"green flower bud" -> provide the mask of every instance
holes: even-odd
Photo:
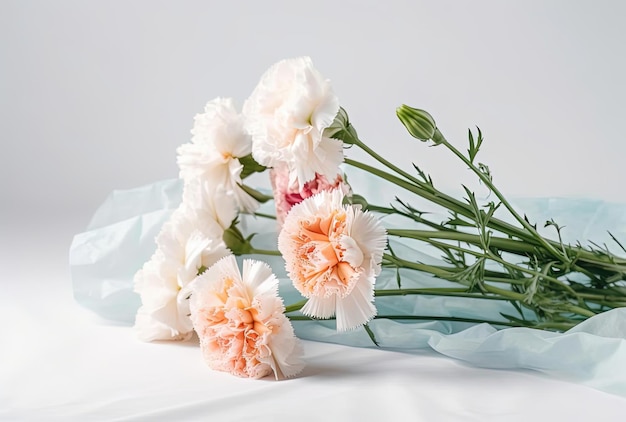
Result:
[[[396,109],[396,114],[411,135],[412,136],[422,141],[432,140],[437,144],[441,143],[444,139],[442,134],[440,133],[432,116],[427,112],[423,110],[410,107],[406,105],[402,105]]]

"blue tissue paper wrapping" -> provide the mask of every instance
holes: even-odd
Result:
[[[595,316],[564,333],[556,333],[524,328],[510,328],[499,330],[488,324],[472,324],[464,322],[374,320],[369,324],[381,347],[409,352],[424,348],[431,348],[442,354],[482,367],[537,370],[564,379],[575,381],[610,393],[626,396],[626,308],[619,308]],[[85,232],[75,235],[70,250],[70,265],[74,294],[77,302],[109,320],[131,325],[140,304],[139,296],[133,292],[133,275],[154,252],[154,240],[162,225],[181,201],[182,182],[178,180],[167,180],[135,189],[113,192],[96,212]],[[593,240],[610,243],[607,227],[619,239],[626,239],[626,205],[579,199],[518,199],[515,204],[535,222],[553,218],[568,229],[564,233],[566,242]],[[500,312],[511,313],[511,304],[485,300],[469,306],[466,298],[416,296],[404,297],[377,297],[376,304],[379,314],[405,314],[450,316],[501,321]],[[297,336],[303,339],[330,342],[362,347],[375,347],[364,329],[337,334],[333,321],[293,321]],[[276,230],[275,222],[242,216],[246,232],[260,233],[255,239],[259,246],[275,250]],[[281,257],[254,256],[269,263],[280,280],[280,293],[287,305],[302,299],[287,277]],[[423,273],[408,272],[403,274],[403,287],[428,287],[443,282]],[[438,258],[404,244],[394,244],[394,251],[425,261],[438,262]],[[377,281],[377,288],[396,287],[396,271],[384,269]]]

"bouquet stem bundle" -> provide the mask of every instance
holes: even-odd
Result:
[[[626,306],[626,260],[611,253],[606,246],[563,243],[561,236],[561,227],[552,219],[544,224],[555,229],[558,240],[551,240],[539,234],[536,225],[518,213],[493,182],[488,166],[475,160],[483,139],[479,128],[476,137],[470,130],[467,156],[446,140],[436,127],[431,116],[425,111],[403,106],[396,113],[413,136],[424,141],[431,140],[437,145],[447,149],[467,166],[497,199],[484,205],[479,204],[474,193],[464,186],[466,198],[459,200],[437,189],[430,176],[414,165],[415,175],[405,171],[386,159],[360,140],[345,111],[341,109],[332,126],[327,129],[328,135],[341,140],[347,145],[359,148],[385,167],[386,171],[346,157],[345,163],[375,176],[400,189],[445,209],[449,215],[444,221],[436,221],[400,198],[388,206],[370,204],[365,197],[353,194],[349,201],[362,205],[365,210],[384,215],[397,215],[403,217],[411,228],[387,229],[388,236],[419,241],[437,249],[447,265],[434,265],[398,257],[389,244],[383,256],[383,267],[397,269],[397,289],[375,289],[375,297],[416,295],[461,297],[479,300],[498,300],[510,302],[517,311],[516,315],[502,313],[503,320],[493,321],[471,318],[425,315],[379,315],[375,317],[402,320],[442,320],[478,323],[486,322],[503,327],[529,327],[546,330],[565,331],[591,316],[613,308]],[[423,272],[455,285],[445,287],[403,288],[400,269]],[[495,211],[503,207],[517,224],[507,222],[494,216]],[[287,314],[298,310],[305,304],[306,300],[286,307]],[[416,122],[427,122],[426,133],[415,127]],[[621,250],[626,251],[618,239],[610,235]],[[309,319],[305,316],[291,315],[292,320]],[[248,250],[255,253],[277,254],[271,251]]]

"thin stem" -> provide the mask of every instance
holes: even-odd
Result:
[[[366,208],[368,211],[377,212],[384,214],[392,215],[397,213],[397,210],[396,210],[392,208],[375,205],[371,204],[367,204]]]
[[[511,301],[509,298],[496,296],[488,296],[483,294],[469,293],[466,288],[418,288],[416,289],[379,289],[374,291],[375,297],[400,296],[414,295],[435,296],[463,297],[468,298],[491,300]]]
[[[355,144],[372,157],[379,162],[403,177],[417,185],[425,184],[415,177],[390,162],[370,148],[364,143],[359,139],[355,139]]]
[[[476,324],[485,323],[496,326],[515,327],[530,327],[540,329],[559,331],[566,331],[577,324],[569,322],[546,322],[500,321],[480,319],[448,316],[404,315],[378,315],[373,318],[376,319],[407,320],[434,321],[438,321],[461,322],[472,323]],[[317,319],[301,315],[289,315],[288,318],[293,321],[306,321],[315,320]]]
[[[400,215],[404,217],[425,225],[434,229],[455,232],[456,230],[451,227],[447,227],[442,224],[433,222],[427,219],[408,211],[399,210],[394,208],[379,206],[377,205],[367,204],[366,209],[368,211],[377,212],[382,214],[391,215]]]
[[[435,240],[436,239],[453,240],[475,245],[475,246],[482,247],[480,236],[461,232],[390,229],[387,234],[406,238],[410,238],[427,242],[438,248],[446,248],[455,250],[475,256],[488,258],[497,262],[504,266],[515,269],[534,276],[539,276],[546,280],[559,285],[573,295],[576,296],[574,290],[558,279],[525,267],[520,266],[504,260],[489,250],[482,253]],[[527,244],[516,240],[498,237],[490,237],[490,245],[495,247],[503,251],[520,255],[536,253],[536,247]],[[589,274],[589,271],[576,265],[571,265],[571,270],[580,271],[592,279],[596,278],[593,274]]]
[[[415,194],[429,201],[466,217],[471,218],[475,217],[473,213],[466,204],[453,198],[439,192],[434,193],[413,184],[403,179],[372,166],[347,158],[343,161],[349,165],[358,168],[383,179]],[[516,229],[512,225],[510,229]]]
[[[285,313],[288,313],[298,311],[306,304],[307,300],[306,298],[305,300],[303,300],[287,306],[285,308]]]
[[[377,168],[351,159],[346,158],[344,162],[349,165],[358,168],[383,179],[415,194],[431,202],[474,221],[476,217],[468,205],[456,199],[438,191],[431,192],[414,185],[407,181]],[[531,243],[536,244],[536,240],[526,232],[508,223],[502,221],[492,217],[488,222],[488,226],[500,232],[506,233]]]
[[[259,217],[276,220],[276,216],[272,215],[273,214],[269,214],[258,212],[254,212],[252,215]]]
[[[461,272],[463,269],[456,267],[441,267],[408,261],[400,258],[385,254],[384,258],[402,268],[411,269],[430,273],[435,276],[450,281],[459,282],[453,278],[454,274]],[[570,287],[565,285],[559,280],[551,276],[545,275],[540,272],[525,267],[519,266],[503,260],[496,256],[480,254],[480,257],[486,257],[505,266],[533,276],[538,276],[545,280],[556,284],[564,288],[572,294],[577,295]],[[497,282],[503,282],[503,278],[499,278]],[[511,283],[515,284],[519,283]]]
[[[427,241],[431,239],[439,239],[452,240],[472,244],[476,246],[481,246],[481,241],[480,236],[469,233],[454,231],[438,231],[416,230],[394,229],[387,229],[388,235],[415,239]],[[536,252],[536,247],[522,241],[507,238],[492,236],[490,239],[490,245],[504,251],[520,255],[524,255]]]
[[[273,250],[257,249],[252,247],[249,251],[248,253],[251,254],[265,255],[272,256],[282,256],[282,254],[277,250]]]
[[[597,313],[579,306],[573,305],[566,305],[566,309],[571,312],[582,316],[589,317],[595,316]]]
[[[520,216],[504,196],[492,182],[490,178],[484,172],[479,169],[463,154],[446,140],[442,140],[440,144],[444,145],[467,165],[480,179],[498,198],[516,220],[545,248],[556,258],[567,265],[570,261],[568,256],[559,251],[551,244],[544,239],[527,220]]]
[[[626,277],[626,271],[624,267],[626,259],[614,257],[602,259],[596,254],[581,247],[566,246],[542,237],[533,229],[535,235],[492,216],[487,222],[487,226],[495,230],[537,246],[549,245],[548,251],[556,251],[557,255],[561,253],[555,249],[563,247],[575,258],[571,261],[565,261],[566,265],[570,265],[571,269],[582,272],[592,278],[596,278],[592,268],[599,267],[603,270],[621,274],[623,278]],[[346,157],[345,163],[354,167],[358,168],[392,183],[450,211],[470,219],[475,222],[477,217],[468,205],[431,187],[428,190],[420,180],[417,185],[372,166]],[[522,218],[526,225],[531,226]],[[574,266],[574,262],[580,263]]]

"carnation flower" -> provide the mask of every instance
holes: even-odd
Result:
[[[358,327],[366,323],[377,313],[373,304],[375,277],[380,273],[382,256],[386,243],[386,232],[374,215],[362,211],[358,205],[343,205],[344,194],[339,190],[322,192],[304,200],[292,208],[286,218],[278,240],[278,247],[286,262],[286,268],[295,286],[301,294],[309,299],[301,311],[306,315],[325,319],[336,315],[338,332]]]
[[[196,277],[200,269],[208,267],[224,256],[230,253],[223,242],[219,223],[211,219],[211,214],[199,209],[194,209],[183,203],[173,214],[169,221],[165,223],[157,238],[157,249],[151,258],[134,276],[134,290],[141,295],[142,306],[138,310],[135,322],[135,328],[140,339],[145,341],[162,340],[185,340],[191,336],[193,329],[189,316],[189,307],[187,297],[181,290]]]
[[[282,227],[285,217],[293,206],[314,195],[320,192],[335,189],[339,189],[345,194],[350,193],[350,186],[344,182],[343,177],[341,173],[337,174],[332,183],[323,175],[317,174],[315,178],[301,186],[289,183],[289,171],[286,165],[282,164],[275,167],[270,170],[270,176],[275,204],[277,221]]]
[[[233,192],[204,179],[192,179],[184,186],[182,201],[185,207],[188,218],[185,220],[186,224],[192,224],[208,236],[217,238],[221,238],[225,230],[230,227],[237,216],[237,200]],[[182,219],[179,223],[183,224]]]
[[[192,142],[181,145],[178,149],[178,164],[180,168],[180,177],[187,183],[198,178],[207,181],[216,186],[221,186],[234,194],[238,208],[248,212],[253,212],[259,206],[258,202],[243,190],[240,186],[242,182],[241,175],[243,166],[238,159],[251,153],[251,138],[244,129],[243,117],[237,112],[232,99],[217,98],[207,103],[204,113],[195,116],[192,132]]]
[[[323,136],[324,129],[331,125],[339,109],[339,103],[330,86],[330,82],[317,71],[308,57],[302,57],[278,62],[265,72],[256,88],[244,104],[243,113],[246,119],[246,127],[252,136],[252,154],[256,161],[265,166],[272,167],[284,162],[288,167],[290,184],[297,182],[301,185],[314,179],[318,173],[333,181],[338,171],[338,166],[343,160],[343,147],[341,141]]]
[[[212,369],[227,372],[241,377],[254,378],[261,378],[274,373],[276,379],[294,376],[302,369],[303,365],[300,360],[301,349],[290,322],[284,314],[284,306],[282,300],[278,295],[278,281],[267,264],[260,261],[250,260],[243,260],[243,273],[240,273],[235,256],[231,255],[220,260],[197,278],[189,287],[191,294],[190,302],[191,320],[200,340],[201,349],[206,362]]]

